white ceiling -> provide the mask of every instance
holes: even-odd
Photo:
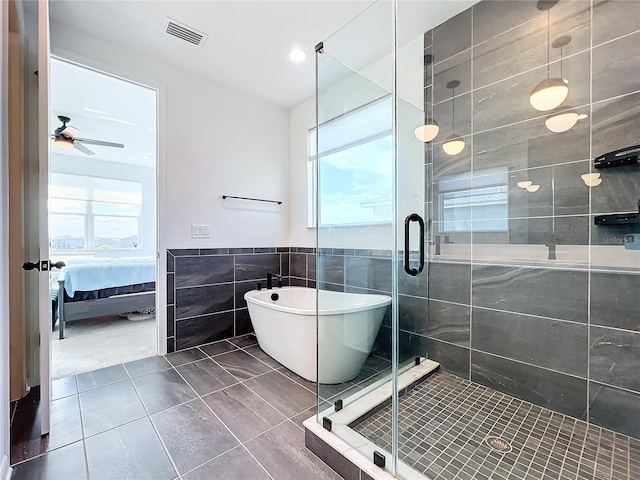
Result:
[[[185,0],[156,1],[52,0],[50,8],[51,19],[120,45],[126,48],[194,72],[239,91],[289,109],[314,96],[315,80],[314,46],[328,37],[369,5],[369,0],[334,1],[328,0],[299,0],[295,1],[267,0],[260,1],[226,0],[195,1]],[[468,7],[474,1],[402,0],[399,7],[403,38],[408,41]],[[160,32],[166,15],[210,35],[202,49]],[[389,45],[387,41],[379,42],[364,41],[356,35],[347,35],[348,48],[362,52],[362,59],[378,58],[388,52],[371,50]],[[310,54],[305,62],[296,65],[288,60],[287,51],[295,46],[303,48]],[[375,32],[368,32],[368,38],[376,37]],[[364,65],[350,65],[356,68]]]
[[[96,154],[89,157],[77,150],[58,147],[52,142],[51,153],[81,157],[85,159],[96,159],[142,166],[154,167],[156,163],[156,91],[62,61],[52,59],[50,67],[51,109],[51,127],[52,131],[61,125],[57,115],[63,115],[71,118],[70,125],[80,129],[76,136],[80,137],[124,144],[124,149],[92,145],[85,145]]]

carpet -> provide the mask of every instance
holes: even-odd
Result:
[[[156,317],[146,320],[132,321],[115,315],[68,322],[65,326],[65,337],[62,341],[58,339],[58,322],[52,332],[51,346],[52,354],[51,370],[53,379],[69,376],[152,356],[157,355],[156,334]]]

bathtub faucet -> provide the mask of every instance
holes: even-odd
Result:
[[[273,277],[275,277],[278,281],[278,287],[282,287],[282,275],[278,273],[267,273],[266,284],[266,289],[272,289],[273,285],[272,286],[273,281]]]

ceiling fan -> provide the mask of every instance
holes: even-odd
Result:
[[[74,148],[87,155],[95,155],[95,153],[83,145],[86,144],[110,147],[124,148],[124,144],[103,141],[85,138],[81,138],[76,136],[79,131],[77,128],[66,124],[72,120],[68,117],[60,115],[58,118],[63,124],[55,130],[51,137],[56,145],[65,148]]]

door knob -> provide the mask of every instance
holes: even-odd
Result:
[[[44,261],[32,262],[26,262],[21,266],[24,270],[28,271],[36,269],[43,272],[48,271],[52,268],[60,269],[65,266],[65,262],[61,261],[55,262],[55,263],[49,260],[42,260]]]

